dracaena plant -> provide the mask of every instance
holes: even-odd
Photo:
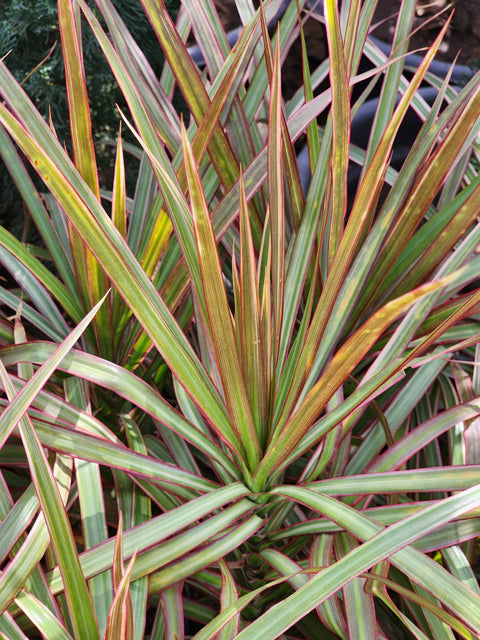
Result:
[[[283,3],[271,0],[255,11],[248,0],[236,0],[243,27],[232,49],[211,0],[187,0],[174,24],[161,0],[141,0],[167,60],[158,79],[110,0],[97,0],[108,34],[84,0],[58,0],[72,136],[72,158],[8,71],[8,58],[0,64],[0,149],[44,243],[32,250],[0,227],[0,259],[19,286],[2,288],[0,379],[4,392],[1,417],[0,636],[7,638],[263,639],[284,638],[475,638],[480,636],[480,591],[475,570],[480,520],[478,317],[480,292],[477,288],[480,186],[476,151],[480,98],[477,75],[459,90],[427,72],[442,39],[442,31],[408,80],[403,65],[416,2],[402,1],[390,59],[369,38],[375,2],[326,2],[315,18],[325,23],[330,58],[310,70],[302,23],[309,10],[301,2],[288,4],[273,35],[267,25]],[[129,107],[122,117],[138,143],[128,149],[141,159],[134,193],[127,193],[120,133],[113,185],[99,184],[82,63],[81,28],[93,31]],[[303,83],[288,104],[281,97],[281,65],[291,45],[299,37],[303,48]],[[399,171],[389,165],[396,135],[410,107],[425,121]],[[378,82],[382,82],[366,150],[350,142],[352,118]],[[311,179],[303,192],[294,145],[304,135],[307,141]],[[200,70],[185,45],[191,29],[206,64]],[[182,94],[191,116],[182,120],[171,105],[175,86]],[[23,162],[26,158],[44,181],[44,193],[35,191]],[[429,107],[418,92],[423,82],[435,86],[439,96]],[[354,197],[348,198],[351,162],[362,166]],[[370,60],[370,70],[358,75],[361,55]],[[317,90],[328,77],[330,89]],[[352,89],[361,81],[360,97]]]

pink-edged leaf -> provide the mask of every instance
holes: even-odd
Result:
[[[304,96],[305,102],[313,100],[314,96],[310,71],[309,65],[307,48],[304,31],[300,14],[299,15],[299,21],[300,37],[302,48],[302,62],[303,80]],[[316,119],[309,123],[306,129],[308,148],[310,173],[313,175],[319,153],[319,146],[320,148],[318,125]]]
[[[343,604],[339,592],[329,597],[316,608],[317,613],[326,626],[340,637],[347,637],[348,634],[344,615]],[[335,536],[326,534],[328,535],[316,535],[310,548],[309,559],[309,567],[325,567],[331,565],[334,551],[333,547]]]
[[[347,176],[349,161],[350,122],[350,99],[349,80],[339,19],[337,2],[333,0],[325,0],[324,5],[325,21],[329,51],[330,67],[330,82],[332,89],[332,128],[333,132],[331,154],[331,196],[330,200],[331,218],[329,233],[328,251],[329,261],[331,265],[342,236],[347,205]]]
[[[136,42],[114,4],[108,0],[99,0],[97,4],[108,27],[109,39],[114,46],[107,51],[96,35],[114,74],[116,65],[121,66],[123,70],[124,78],[128,77],[133,80],[138,94],[150,115],[151,119],[170,152],[174,153],[178,150],[180,143],[180,117],[167,94],[138,43]],[[88,6],[80,2],[81,9],[86,11],[87,19],[92,23],[93,14],[88,12]],[[99,23],[95,22],[94,30],[97,34],[102,33]],[[114,64],[112,56],[118,56]],[[122,87],[122,81],[118,82]]]
[[[457,423],[463,423],[477,425],[480,412],[480,397],[470,399],[465,403],[445,410],[419,425],[411,432],[402,437],[382,454],[376,457],[374,461],[367,469],[367,473],[398,469],[425,447],[431,442],[454,427]],[[475,460],[466,462],[474,465]]]
[[[81,568],[75,543],[67,514],[56,482],[42,446],[29,418],[24,414],[42,387],[61,361],[79,338],[87,325],[93,318],[103,299],[68,336],[44,365],[31,377],[17,395],[4,364],[0,359],[0,377],[11,402],[0,418],[2,430],[6,436],[18,423],[30,470],[58,564],[60,568],[65,588],[66,599],[75,633],[78,637],[100,638],[87,585]]]
[[[294,227],[298,230],[304,207],[304,198],[300,180],[295,150],[285,116],[281,109],[281,125],[282,156],[285,176],[289,195]],[[273,85],[275,58],[276,54],[273,53],[271,41],[268,32],[268,26],[264,8],[262,4],[260,6],[260,14],[263,38],[264,42],[264,51],[265,59],[269,81]],[[276,46],[281,50],[280,33],[279,32]],[[281,103],[281,94],[279,100]]]
[[[172,224],[166,212],[162,208],[158,213],[154,226],[143,255],[141,259],[142,266],[148,276],[152,278],[155,268],[158,266],[160,258],[165,249],[167,242],[170,237],[172,230]]]
[[[173,585],[204,569],[241,546],[255,534],[264,523],[263,519],[255,515],[251,515],[239,524],[229,528],[222,537],[218,535],[219,531],[211,534],[208,542],[190,553],[185,553],[176,560],[152,574],[150,578],[150,588],[160,591]],[[193,538],[190,533],[189,539]],[[211,518],[212,522],[216,516]]]
[[[229,307],[215,238],[199,175],[187,137],[184,130],[183,143],[185,164],[190,195],[197,252],[201,276],[204,303],[207,315],[204,320],[207,324],[216,362],[221,379],[227,406],[238,443],[246,456],[245,462],[251,472],[256,468],[261,454],[251,409],[249,404],[236,343],[232,317]]]
[[[82,64],[83,58],[80,30],[80,16],[73,0],[58,0],[58,19],[64,59],[66,80],[70,114],[70,123],[75,164],[96,196],[100,197],[100,192],[94,151],[91,122],[84,69]]]
[[[224,560],[220,560],[219,562],[222,579],[222,586],[220,596],[220,606],[222,611],[226,609],[238,601],[238,589],[234,577],[227,564]],[[238,632],[240,622],[240,618],[238,615],[220,630],[216,640],[233,640]]]
[[[64,60],[74,160],[79,171],[96,197],[100,199],[100,190],[93,141],[90,111],[86,86],[80,27],[80,14],[74,0],[58,0],[58,17]],[[105,293],[108,287],[107,278],[97,261],[78,236],[73,226],[69,223],[69,231],[73,257],[80,291],[84,298],[84,304],[89,306],[96,303]],[[97,340],[103,353],[110,356],[112,347],[111,315],[109,311],[109,305],[104,305],[94,323]]]
[[[123,562],[121,557],[117,552],[117,545],[115,551],[114,568],[118,566],[122,573],[120,580],[116,586],[114,599],[111,606],[108,618],[106,630],[104,636],[104,640],[133,640],[134,636],[132,607],[129,589],[132,572],[136,557],[136,553],[133,554],[126,569],[123,569]],[[120,529],[117,535],[117,541],[119,533],[121,535]],[[121,553],[121,544],[119,547]]]
[[[280,55],[279,40],[277,40],[273,70],[273,75],[270,104],[267,157],[267,177],[270,218],[272,279],[274,368],[278,357],[283,314],[285,269],[285,220],[283,174],[281,125],[282,121],[281,100]]]
[[[128,399],[157,420],[161,421],[187,441],[204,452],[208,456],[232,472],[234,468],[226,455],[216,443],[202,431],[194,426],[180,413],[174,410],[153,388],[140,378],[122,367],[83,352],[73,350],[58,367],[76,377],[83,378],[90,382],[110,389],[115,393]],[[23,361],[42,364],[54,353],[55,345],[50,343],[35,342],[1,349],[2,360],[6,366],[11,366]],[[183,469],[175,468],[165,464],[165,478],[173,478],[172,474],[180,473],[178,484],[182,487],[188,487],[190,483],[187,477],[181,477],[186,473]],[[121,450],[128,456],[140,455],[126,448],[115,440],[120,450],[113,451],[111,461],[119,461],[122,455]],[[160,461],[151,457],[147,459],[142,457],[138,462],[138,470],[145,469],[147,464],[164,466]],[[104,455],[100,442],[86,444],[85,452],[89,449],[100,456]],[[210,491],[214,485],[205,479],[197,478],[201,483],[203,490]],[[84,437],[95,437],[87,434],[79,434],[80,439]],[[150,468],[147,473],[153,476],[157,474]],[[105,437],[105,433],[100,430],[101,435]]]
[[[127,223],[126,194],[125,171],[121,130],[121,124],[120,124],[117,143],[112,194],[112,208],[111,212],[112,222],[124,239],[127,237]],[[118,321],[120,310],[123,307],[119,293],[115,289],[112,293],[112,314],[115,319],[116,326],[118,326]]]
[[[270,640],[277,638],[321,602],[336,592],[348,582],[385,559],[390,562],[434,596],[440,598],[447,608],[478,635],[480,628],[480,597],[428,556],[417,551],[409,545],[429,531],[437,529],[453,518],[466,513],[478,502],[479,488],[475,486],[451,497],[440,500],[391,526],[385,527],[340,501],[326,496],[310,487],[290,486],[276,487],[271,493],[275,495],[283,495],[296,502],[300,502],[337,523],[363,543],[345,556],[318,573],[303,586],[269,609],[238,634],[238,640],[253,640],[259,637]]]
[[[415,92],[418,88],[440,44],[444,29],[428,52],[398,105],[388,127],[379,144],[359,188],[347,223],[328,275],[327,279],[313,316],[309,332],[302,352],[299,358],[295,378],[290,386],[288,398],[284,409],[289,412],[296,404],[305,382],[305,377],[308,373],[316,356],[322,338],[341,290],[364,231],[364,225],[371,212],[371,206],[375,203],[380,186],[378,176],[383,174],[388,163],[394,139]]]
[[[164,3],[157,0],[142,0],[142,4],[163,49],[165,56],[173,71],[179,87],[195,121],[199,126],[206,114],[210,104],[210,100],[207,91],[198,71],[177,31]],[[221,126],[217,125],[213,131],[210,146],[211,158],[217,170],[220,179],[225,186],[230,187],[238,177],[239,167],[226,136]]]
[[[79,234],[90,248],[128,304],[181,383],[194,398],[196,403],[215,427],[219,426],[220,437],[231,433],[231,427],[223,401],[187,339],[165,303],[100,205],[76,174],[69,170],[68,174],[75,186],[69,180],[35,138],[29,134],[0,102],[0,120],[28,157],[55,197],[63,206]],[[61,156],[66,168],[70,169],[66,156],[61,148],[54,147],[56,154]],[[225,438],[231,447],[231,439]],[[0,72],[4,70],[0,63]]]
[[[400,249],[405,246],[413,232],[418,226],[425,213],[441,186],[452,166],[452,159],[458,156],[466,139],[474,128],[480,114],[480,94],[476,89],[470,96],[460,114],[419,174],[419,178],[412,189],[396,222],[392,227],[382,253],[379,257],[375,266],[374,277],[378,273],[387,273],[397,258]],[[465,208],[462,213],[449,229],[451,233],[462,234],[462,226],[466,221],[465,215],[472,214]],[[435,256],[430,255],[430,250],[426,255],[426,261],[424,266],[423,260],[419,261],[420,269],[431,269],[435,264]],[[478,194],[474,193],[469,200],[467,207],[473,206],[475,211]],[[413,283],[417,282],[416,273],[408,280]]]
[[[431,599],[421,595],[415,591],[403,587],[397,582],[375,572],[374,576],[370,575],[366,586],[366,590],[370,590],[379,598],[403,621],[411,628],[412,632],[418,631],[418,628],[410,622],[408,623],[405,615],[398,608],[387,592],[387,588],[397,593],[407,600],[412,602],[421,607],[426,611],[433,613],[440,620],[458,633],[460,637],[469,640],[472,638],[471,631],[454,616],[453,616]]]
[[[184,640],[184,619],[182,593],[183,589],[183,584],[179,582],[161,591],[161,600],[162,610],[165,627],[165,640]]]
[[[127,228],[126,195],[125,168],[123,154],[123,148],[121,128],[120,123],[117,142],[112,199],[112,221],[124,239],[126,238]]]
[[[378,627],[375,611],[373,594],[366,589],[366,578],[360,575],[343,586],[343,597],[348,630],[351,637],[375,640],[379,640]],[[335,536],[335,554],[336,560],[344,557],[351,551],[358,547],[358,543],[353,536],[345,532],[341,532]]]
[[[4,443],[18,422],[23,416],[32,402],[55,370],[81,336],[86,327],[93,318],[103,301],[103,298],[87,315],[81,322],[57,348],[54,352],[36,372],[29,380],[22,390],[9,405],[5,410],[0,417],[0,447]],[[4,370],[3,362],[0,359],[0,364]]]
[[[262,487],[267,482],[273,469],[278,467],[291,453],[308,431],[335,392],[388,326],[392,322],[416,302],[425,296],[445,287],[450,278],[445,278],[441,280],[426,284],[403,296],[388,303],[368,319],[338,350],[318,381],[308,393],[296,411],[289,417],[280,434],[271,444],[257,471],[256,481]]]
[[[247,393],[257,431],[262,448],[266,446],[267,411],[268,407],[265,357],[262,322],[259,294],[257,286],[258,282],[254,248],[245,195],[243,180],[240,184],[240,278],[238,298],[239,309],[238,318],[236,312],[236,323],[240,337],[240,349],[244,379]]]

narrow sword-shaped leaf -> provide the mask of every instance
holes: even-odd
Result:
[[[413,591],[406,589],[394,581],[382,576],[375,575],[374,583],[386,586],[390,589],[402,595],[408,600],[418,603],[438,617],[439,620],[442,620],[467,640],[472,640],[471,632],[454,617],[448,613],[442,608],[423,595],[419,595]],[[374,594],[387,603],[386,590],[373,586]],[[453,640],[454,636],[446,633],[443,637]],[[421,590],[424,595],[425,590]],[[417,591],[421,591],[420,590],[417,586]]]
[[[211,640],[216,637],[216,634],[223,628],[252,601],[266,590],[274,587],[286,581],[286,578],[282,577],[258,588],[253,590],[242,596],[227,608],[219,614],[192,637],[192,640]]]
[[[59,640],[73,640],[70,634],[57,617],[40,601],[27,591],[23,590],[16,597],[15,602],[43,636],[50,638],[55,638]],[[7,640],[11,640],[10,635]]]
[[[333,133],[330,162],[331,166],[332,186],[330,203],[331,213],[328,247],[329,264],[332,263],[342,236],[347,204],[347,175],[349,160],[350,123],[350,98],[349,81],[339,20],[337,3],[332,0],[324,0],[324,9],[330,64],[330,82],[332,89],[332,129]]]
[[[14,180],[16,185],[41,236],[52,257],[64,283],[70,292],[76,290],[76,280],[68,256],[68,250],[59,240],[57,234],[53,231],[51,222],[44,204],[41,199],[39,194],[34,185],[25,165],[21,159],[15,146],[3,127],[0,127],[0,146],[2,157]],[[70,302],[79,305],[75,299]],[[79,312],[78,322],[81,316]]]
[[[389,324],[418,300],[446,285],[449,280],[429,283],[389,303],[381,310],[369,318],[365,324],[352,336],[346,341],[335,355],[318,381],[310,391],[295,412],[286,423],[279,436],[272,443],[266,455],[261,462],[256,475],[256,487],[262,486],[274,468],[285,460],[309,429],[334,393]]]
[[[22,495],[11,507],[7,512],[2,513],[2,520],[0,524],[0,562],[3,563],[18,539],[28,527],[38,510],[38,501],[33,484],[29,485]]]
[[[478,416],[480,412],[480,398],[476,397],[465,403],[444,411],[422,424],[417,426],[414,431],[406,435],[391,446],[384,453],[377,457],[368,468],[369,472],[392,470],[399,467],[429,443],[440,435],[464,420],[470,420]]]
[[[476,633],[480,633],[480,598],[427,557],[405,546],[424,533],[427,528],[435,528],[455,514],[467,510],[474,504],[480,488],[475,487],[431,506],[391,527],[384,529],[372,522],[368,524],[372,537],[366,535],[367,521],[354,510],[340,503],[329,503],[331,499],[317,494],[316,498],[309,489],[297,487],[279,487],[273,492],[288,496],[292,499],[301,501],[311,507],[316,504],[315,508],[321,512],[328,508],[329,518],[350,520],[348,528],[355,536],[367,541],[343,558],[317,574],[304,586],[259,617],[236,637],[242,640],[253,640],[261,627],[262,637],[272,640],[311,610],[321,601],[333,593],[344,584],[383,559],[389,557],[391,562],[398,565],[408,574],[415,574],[415,578],[438,596]],[[360,535],[360,526],[355,526],[356,520],[365,522],[365,529]],[[427,572],[427,564],[431,571]]]
[[[4,568],[3,572],[0,576],[0,611],[3,612],[13,599],[21,588],[25,586],[55,613],[58,610],[50,589],[46,588],[40,588],[40,581],[36,579],[35,572],[40,572],[39,564],[50,544],[50,540],[43,515],[41,512],[31,527],[28,534],[11,561]],[[62,501],[66,503],[68,499],[71,484],[72,460],[66,456],[57,456],[53,468],[53,475],[60,493]],[[42,583],[46,583],[42,572]],[[31,574],[33,579],[28,578]],[[33,483],[32,487],[36,493]]]
[[[338,593],[329,597],[316,607],[316,611],[322,620],[325,621],[326,625],[340,637],[348,637],[343,605]],[[331,563],[334,550],[335,535],[316,535],[311,546],[309,554],[309,566],[316,567],[322,567],[327,566]]]
[[[90,187],[98,199],[100,194],[93,142],[90,112],[86,87],[85,73],[82,62],[83,56],[81,40],[79,32],[80,16],[73,0],[59,0],[58,9],[59,27],[63,45],[62,49],[64,57],[67,91],[69,102],[71,131],[74,156],[76,165]]]
[[[28,640],[28,638],[17,624],[12,616],[7,612],[0,616],[0,632],[2,635],[2,640]]]
[[[30,469],[58,563],[61,568],[67,601],[75,633],[81,637],[99,638],[97,623],[94,616],[92,604],[85,580],[82,573],[72,533],[66,512],[51,470],[42,448],[29,419],[22,417],[40,386],[44,384],[63,356],[78,340],[85,327],[92,319],[103,300],[101,300],[79,325],[58,348],[54,354],[27,383],[22,391],[17,396],[4,366],[0,361],[0,373],[12,402],[0,417],[0,423],[6,422],[11,414],[14,427],[20,419],[19,429],[26,451]]]
[[[51,191],[62,202],[81,235],[100,261],[108,274],[165,358],[189,393],[194,395],[197,404],[211,418],[213,424],[223,424],[227,434],[231,429],[222,400],[178,325],[151,282],[139,266],[127,245],[115,229],[97,201],[89,201],[89,204],[100,218],[91,216],[91,211],[36,141],[25,135],[25,131],[4,107],[0,104],[0,118],[8,128],[27,155],[34,156],[33,161],[37,169],[48,183]]]
[[[206,479],[195,475],[175,466],[161,462],[155,458],[132,451],[126,447],[88,434],[73,431],[65,427],[59,428],[54,426],[46,427],[41,423],[35,423],[38,435],[44,445],[54,450],[77,456],[95,463],[117,468],[149,479],[153,482],[169,488],[171,492],[187,498],[191,496],[191,491],[209,491],[217,485]]]
[[[10,563],[6,565],[0,577],[0,612],[2,616],[9,605],[18,592],[24,586],[25,581],[41,560],[49,546],[50,541],[42,513],[35,521],[20,549]]]
[[[0,417],[0,443],[3,444],[17,423],[27,410],[30,404],[60,363],[61,361],[78,340],[82,333],[97,311],[103,300],[101,300],[84,319],[69,335],[27,383],[5,410]],[[0,361],[0,366],[3,371],[2,381],[10,387],[11,383],[5,377],[5,367],[3,361]]]
[[[271,238],[270,242],[272,285],[273,331],[273,366],[275,372],[279,351],[284,299],[285,261],[285,216],[281,126],[282,121],[281,98],[280,57],[279,40],[277,40],[273,70],[272,84],[270,98],[269,123],[267,149],[267,178],[270,216],[269,217]]]
[[[279,124],[281,131],[282,161],[290,198],[290,203],[292,210],[293,225],[295,229],[298,229],[303,212],[304,204],[304,198],[297,163],[295,149],[288,129],[286,117],[281,107],[279,117]],[[268,32],[268,28],[264,6],[260,3],[260,14],[264,45],[264,54],[268,79],[272,89],[274,86],[275,63],[281,68],[282,36],[283,31],[281,23],[275,37],[276,41],[275,49],[279,48],[278,59],[278,63],[275,62],[276,54],[273,53],[272,46]],[[271,90],[270,100],[272,100],[273,93]],[[282,102],[281,95],[278,101]],[[286,13],[289,13],[288,7]]]
[[[183,604],[182,596],[183,584],[179,582],[161,591],[160,598],[161,598],[162,610],[165,628],[165,640],[183,640],[185,636]]]
[[[132,556],[135,551],[140,552],[151,549],[153,543],[159,547],[174,533],[186,529],[231,502],[239,501],[250,494],[247,488],[239,482],[210,492],[206,495],[196,498],[141,525],[125,531],[123,535],[124,559]],[[80,554],[80,560],[84,573],[87,578],[109,569],[112,565],[113,560],[114,540],[110,539],[94,548]],[[241,506],[234,509],[232,516],[228,513],[224,516],[220,513],[222,522],[229,526],[236,519],[252,510],[252,504],[248,505],[248,501],[243,501]],[[63,586],[59,569],[54,569],[47,575],[52,593],[59,593],[63,590]],[[189,533],[183,537],[184,545],[183,551],[204,542],[199,532],[198,542],[192,536],[196,529],[189,529]],[[206,533],[207,538],[219,532],[219,518],[214,525]],[[173,554],[177,545],[176,543],[169,546]],[[158,548],[157,553],[162,555],[162,549]]]
[[[222,587],[220,597],[220,602],[221,610],[227,609],[231,605],[238,600],[238,591],[235,579],[227,564],[224,560],[220,560],[219,562],[222,578]],[[217,640],[233,640],[238,632],[241,617],[237,616],[221,630],[217,636]]]
[[[188,554],[157,572],[152,575],[150,581],[150,588],[153,590],[159,590],[167,587],[198,572],[229,553],[250,539],[253,534],[262,526],[264,520],[257,516],[253,515],[236,527],[230,530],[223,536],[215,540],[198,551]]]
[[[405,363],[435,343],[436,339],[440,338],[448,327],[453,326],[464,314],[468,315],[475,307],[480,296],[480,290],[470,296],[428,335],[411,351]],[[350,472],[356,472],[360,468],[365,469],[366,461],[370,462],[382,446],[383,437],[376,428],[368,436],[352,457],[347,467]],[[381,359],[385,360],[392,343],[395,349],[395,337],[400,343],[412,334],[404,331],[406,325],[407,329],[417,317],[423,318],[425,313],[423,308],[431,306],[431,302],[427,297],[417,303],[407,314],[392,338],[375,361],[368,374],[379,365]],[[442,361],[438,359],[438,366],[441,367]],[[422,371],[422,377],[425,372],[426,366]],[[421,375],[419,371],[416,375]],[[411,405],[406,412],[411,409]]]
[[[200,77],[197,69],[187,52],[184,44],[178,34],[162,0],[142,0],[142,4],[162,47],[166,58],[175,74],[175,78],[197,124],[201,123],[207,111],[210,101],[204,85]],[[216,168],[220,179],[227,187],[231,186],[238,177],[239,166],[224,131],[219,125],[215,127],[210,145],[211,159]]]
[[[307,47],[304,30],[302,25],[300,11],[299,14],[299,21],[300,37],[302,48],[302,59],[303,79],[304,99],[306,103],[314,98],[311,75],[309,65]],[[316,119],[306,127],[309,159],[310,172],[313,177],[319,153],[320,146],[318,126]]]
[[[206,310],[208,316],[205,320],[209,329],[215,352],[216,361],[222,381],[226,403],[239,444],[245,451],[247,465],[252,473],[256,467],[261,454],[252,414],[244,383],[234,335],[231,312],[229,308],[215,239],[199,176],[185,132],[183,138],[187,177],[190,194],[197,251]]]
[[[195,427],[161,397],[159,393],[138,376],[115,364],[79,351],[72,350],[64,359],[59,368],[67,372],[109,389],[128,399],[142,409],[163,422],[189,442],[200,448],[206,455],[210,456],[219,462],[234,474],[232,463],[221,449],[199,429]],[[41,364],[52,354],[55,348],[53,344],[37,342],[33,344],[29,343],[12,347],[7,347],[2,350],[2,359],[5,365],[16,364],[24,358],[29,362]],[[49,401],[57,403],[56,397],[51,397]],[[71,420],[74,424],[78,419],[72,416]],[[69,410],[68,406],[64,406],[65,410]]]
[[[389,472],[379,472],[371,474],[361,474],[329,479],[311,483],[312,488],[328,495],[340,496],[353,495],[367,495],[379,493],[416,493],[429,492],[437,490],[446,491],[459,491],[480,484],[480,468],[475,465],[465,465],[455,466],[451,465],[447,467],[433,468],[423,468],[412,470],[397,470]]]
[[[364,173],[373,154],[393,113],[398,93],[399,84],[403,69],[405,59],[401,57],[391,64],[386,71],[379,98],[379,105],[375,112],[374,118],[369,138],[368,148],[366,153],[365,162],[362,168],[362,173]],[[395,54],[401,56],[407,52],[409,42],[408,37],[412,28],[412,24],[415,13],[415,0],[408,0],[401,3],[399,15],[396,25],[392,46],[392,50]]]
[[[375,199],[378,186],[378,175],[384,172],[396,134],[413,96],[418,88],[431,61],[440,43],[444,29],[432,46],[404,94],[376,151],[358,191],[352,210],[336,253],[312,321],[310,330],[302,353],[300,357],[295,379],[290,386],[290,397],[285,404],[285,408],[292,408],[298,398],[298,394],[305,389],[305,374],[318,375],[317,370],[328,355],[328,350],[320,350],[320,356],[318,356],[319,347],[336,301],[349,269],[363,231],[363,224]],[[334,327],[339,324],[335,322]]]
[[[130,587],[130,595],[132,611],[133,636],[132,640],[141,640],[144,638],[148,603],[148,578],[144,577],[134,581]],[[152,506],[150,497],[135,485],[132,494],[132,505],[131,526],[134,527],[152,519]],[[129,416],[122,416],[122,422],[126,430],[129,447],[139,453],[146,455],[148,454],[147,448],[139,428]]]
[[[75,165],[96,197],[101,198],[93,142],[90,111],[87,94],[80,29],[80,14],[74,0],[58,0],[58,13],[59,27],[62,43],[70,118],[70,125]],[[105,293],[108,287],[108,281],[98,262],[77,235],[75,229],[69,223],[69,232],[79,288],[84,297],[84,304],[95,304]],[[103,305],[94,321],[98,343],[105,354],[111,353],[111,328],[110,305]]]
[[[240,180],[240,279],[239,314],[236,310],[236,322],[241,339],[243,373],[247,392],[260,443],[263,449],[266,445],[267,439],[267,389],[269,384],[265,362],[265,351],[262,327],[262,316],[259,293],[257,286],[258,281],[253,241],[249,219],[243,181]]]
[[[349,634],[359,640],[379,640],[378,628],[372,594],[366,590],[366,578],[358,576],[343,586],[343,591],[346,617]],[[356,541],[350,534],[342,533],[335,536],[335,548],[337,552],[337,558],[343,557],[358,546]]]
[[[103,486],[99,465],[79,458],[75,459],[76,482],[84,541],[84,548],[90,548],[108,538],[108,533]],[[89,588],[101,636],[105,630],[109,611],[113,598],[112,577],[109,571],[89,581]],[[64,383],[66,400],[87,411],[89,406],[89,399],[83,381],[77,377],[68,377]],[[41,435],[36,427],[35,422],[30,416],[38,437],[42,441]]]
[[[180,145],[180,121],[179,116],[141,49],[129,31],[113,3],[106,0],[99,0],[97,4],[108,27],[111,40],[127,75],[135,81],[135,85],[138,93],[142,98],[155,126],[159,130],[160,134],[165,141],[170,152],[175,153]],[[87,5],[80,3],[82,10]],[[109,57],[104,50],[107,59],[111,65]],[[177,23],[177,28],[182,29]]]
[[[83,313],[79,304],[72,294],[59,279],[54,276],[51,271],[47,269],[43,263],[32,255],[30,251],[16,238],[5,229],[0,226],[0,244],[8,251],[23,265],[32,272],[41,284],[62,307],[70,316],[74,321],[79,322]],[[55,316],[47,312],[46,317],[57,324]],[[8,260],[3,263],[8,267]],[[63,330],[64,326],[56,328]]]
[[[115,587],[115,595],[109,615],[104,640],[133,640],[133,629],[131,613],[131,605],[129,591],[130,582],[132,571],[136,557],[134,553],[125,571],[122,566],[121,568],[122,572]],[[119,545],[119,556],[118,561],[121,565],[122,559],[121,545]],[[121,535],[121,529],[118,534]]]

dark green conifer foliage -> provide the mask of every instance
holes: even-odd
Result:
[[[7,55],[7,65],[18,81],[24,82],[24,88],[44,117],[48,117],[49,108],[58,138],[69,146],[69,129],[67,100],[65,87],[63,62],[57,18],[57,0],[0,0],[0,57]],[[112,161],[112,152],[105,142],[116,138],[119,121],[115,106],[124,102],[100,48],[87,25],[82,29],[85,65],[94,133],[97,144],[99,166],[108,172]],[[141,3],[128,0],[115,0],[114,4],[136,41],[140,43],[143,50],[156,72],[161,73],[163,62],[161,49],[142,9]],[[17,236],[22,234],[24,225],[22,204],[0,158],[0,223],[10,221],[8,225]],[[172,15],[176,15],[181,0],[167,0],[166,5]],[[94,9],[95,1],[88,0],[88,4]],[[56,43],[54,50],[48,55]]]

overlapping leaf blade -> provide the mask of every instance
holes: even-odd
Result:
[[[145,11],[168,61],[159,81],[110,0],[97,0],[110,35],[84,0],[59,0],[73,136],[73,162],[1,62],[0,145],[55,263],[53,276],[44,250],[34,259],[22,243],[0,229],[1,261],[17,279],[19,289],[1,289],[1,300],[15,312],[22,301],[27,328],[43,336],[36,342],[16,323],[0,318],[4,386],[27,413],[19,441],[11,423],[3,429],[0,544],[5,569],[0,578],[1,633],[24,640],[22,607],[40,631],[68,638],[68,615],[56,603],[75,600],[70,584],[62,584],[66,557],[73,558],[83,600],[72,633],[83,637],[79,616],[86,610],[95,636],[162,637],[185,637],[184,617],[206,625],[197,638],[387,636],[393,623],[422,638],[480,634],[474,542],[479,536],[478,471],[474,447],[478,409],[477,325],[480,291],[462,291],[478,273],[478,169],[468,159],[478,131],[478,77],[458,92],[425,72],[440,42],[441,34],[410,81],[401,75],[414,2],[401,2],[393,55],[389,60],[367,38],[376,2],[322,3],[330,54],[330,89],[314,97],[317,85],[328,76],[327,60],[310,74],[304,58],[305,83],[286,104],[281,95],[280,68],[301,27],[303,2],[287,4],[274,36],[268,22],[283,3],[271,0],[255,12],[249,3],[237,2],[244,26],[231,50],[211,0],[193,1],[174,24],[163,0],[142,0]],[[96,37],[126,99],[127,133],[118,138],[114,179],[99,192],[82,61],[79,8]],[[58,365],[47,389],[30,389],[53,360],[59,343],[109,281],[114,288],[102,319]],[[386,74],[366,152],[350,144],[350,117],[370,95],[374,82],[352,100],[353,85]],[[402,120],[412,105],[426,121],[402,169],[389,167],[391,149]],[[64,524],[72,524],[78,549],[67,551],[55,537],[64,558],[51,568],[49,542],[55,504]],[[293,146],[306,131],[310,148],[310,185],[302,195]],[[8,134],[35,168],[48,191],[43,208]],[[20,478],[31,463],[35,479],[22,497],[8,487],[11,463]],[[203,75],[187,50],[188,18],[208,64]],[[171,100],[176,82],[193,117],[184,128]],[[351,205],[346,203],[351,161],[365,165]],[[440,91],[431,111],[416,92],[426,77]],[[124,152],[141,159],[133,195],[123,158]],[[32,491],[42,489],[41,507],[51,517],[46,528]],[[358,76],[363,51],[374,66]],[[112,569],[118,594],[107,623],[112,597]],[[52,473],[42,451],[56,455]],[[49,496],[47,484],[59,486],[60,496]],[[331,109],[317,132],[316,118]],[[124,141],[133,134],[139,148]],[[17,420],[10,407],[2,415]]]

